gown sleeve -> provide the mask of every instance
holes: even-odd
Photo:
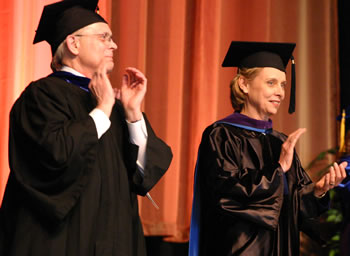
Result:
[[[267,163],[260,162],[265,160],[263,154],[264,147],[260,146],[260,142],[250,141],[243,137],[231,132],[227,127],[221,125],[207,129],[204,133],[200,148],[198,165],[200,176],[201,190],[205,196],[200,201],[212,205],[219,214],[231,217],[234,221],[235,218],[252,222],[270,229],[274,229],[278,226],[279,215],[283,201],[284,182],[283,172],[279,164]],[[259,166],[265,166],[261,170]]]
[[[322,198],[318,198],[314,196],[314,184],[306,173],[303,169],[297,156],[295,156],[298,161],[295,161],[297,169],[301,171],[299,176],[303,176],[302,180],[304,184],[300,184],[298,194],[300,198],[300,221],[299,219],[300,226],[300,230],[302,231],[316,241],[323,244],[331,238],[334,234],[326,223],[321,222],[319,216],[324,213],[329,209],[329,201],[330,199],[328,193]]]
[[[311,238],[316,241],[320,244],[325,244],[336,234],[337,228],[324,221],[319,220],[321,219],[318,217],[329,209],[329,195],[319,199],[312,195],[313,193],[302,195],[301,212],[301,221],[300,230],[306,234]]]
[[[57,220],[63,219],[78,200],[81,192],[87,182],[89,172],[93,167],[96,152],[92,150],[98,142],[96,129],[93,119],[88,115],[86,104],[69,101],[71,90],[61,90],[62,82],[58,82],[56,78],[47,78],[42,81],[35,82],[28,86],[11,110],[10,120],[9,158],[12,174],[19,185],[18,194],[26,195],[31,201],[32,207],[39,209],[44,216],[51,216]]]
[[[172,159],[172,152],[170,147],[158,137],[157,137],[148,120],[145,114],[144,115],[148,135],[146,149],[146,163],[142,173],[138,169],[136,162],[137,158],[138,146],[131,143],[127,146],[128,160],[129,165],[129,169],[134,170],[132,177],[132,181],[133,189],[136,193],[142,196],[145,196],[147,192],[151,190],[154,186],[162,177],[169,167]]]
[[[95,107],[89,94],[79,88],[61,81],[56,78],[46,78],[30,84],[15,104],[10,115],[11,126],[10,131],[10,161],[11,171],[18,188],[18,195],[25,195],[31,202],[31,207],[40,209],[41,214],[55,221],[60,221],[65,217],[78,201],[89,180],[90,174],[96,170],[97,151],[99,142],[95,124],[89,112]],[[117,136],[115,141],[123,154],[121,166],[125,165],[128,170],[131,189],[141,195],[145,195],[163,175],[169,166],[172,156],[170,148],[160,139],[154,133],[146,117],[145,119],[148,135],[146,154],[147,160],[143,178],[137,170],[136,163],[138,147],[130,142],[124,113],[121,103],[117,101],[111,115],[113,133],[109,131],[107,136]]]

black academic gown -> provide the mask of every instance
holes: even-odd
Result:
[[[0,256],[103,256],[141,256],[146,255],[145,243],[138,211],[137,195],[145,195],[163,175],[169,166],[172,156],[170,148],[156,136],[145,116],[148,135],[146,155],[147,160],[143,178],[138,170],[136,164],[138,147],[129,142],[129,135],[123,109],[120,102],[116,102],[110,118],[112,127],[98,140],[94,122],[88,113],[96,106],[90,94],[77,86],[57,77],[47,77],[30,84],[13,106],[10,117],[9,158],[11,170],[0,213]]]
[[[317,199],[313,194],[313,185],[310,179],[303,169],[298,158],[295,153],[291,169],[287,172],[285,176],[278,162],[280,154],[281,146],[286,136],[271,129],[268,133],[253,131],[223,123],[215,123],[207,128],[204,132],[200,146],[196,172],[196,187],[200,193],[199,229],[198,253],[190,253],[190,255],[211,256],[247,255],[252,256],[258,255],[271,256],[299,256],[299,231],[304,229],[309,235],[315,235],[314,218],[327,209],[328,203],[327,199]]]

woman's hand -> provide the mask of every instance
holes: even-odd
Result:
[[[284,172],[286,172],[290,169],[293,159],[294,153],[294,149],[297,142],[301,135],[306,132],[306,128],[299,128],[299,129],[290,134],[287,139],[282,145],[279,161],[279,163],[281,166]]]
[[[327,173],[323,175],[323,177],[315,184],[314,191],[314,195],[317,197],[321,197],[329,190],[339,185],[346,176],[346,172],[345,167],[347,166],[347,162],[343,162],[340,164],[334,163],[329,169]]]

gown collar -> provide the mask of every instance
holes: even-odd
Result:
[[[82,77],[87,77],[85,76],[79,72],[74,69],[68,66],[64,65],[63,65],[61,69],[59,70],[61,71],[65,71],[73,74],[74,75]]]
[[[62,79],[69,83],[77,86],[87,92],[89,92],[89,90],[88,86],[90,82],[90,79],[86,77],[76,75],[66,71],[57,71],[49,75],[49,77],[57,77]]]
[[[231,125],[245,129],[253,131],[265,133],[269,133],[272,132],[272,120],[270,119],[267,121],[260,120],[254,119],[242,114],[235,112],[234,113],[216,122],[217,123],[223,123]]]

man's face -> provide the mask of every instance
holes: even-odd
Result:
[[[79,40],[79,53],[77,56],[81,68],[88,77],[92,75],[98,68],[101,63],[105,62],[107,67],[107,71],[111,72],[114,66],[113,57],[113,51],[117,49],[117,45],[111,40],[112,33],[109,27],[106,23],[101,22],[95,23],[85,27],[79,30],[75,35]]]

